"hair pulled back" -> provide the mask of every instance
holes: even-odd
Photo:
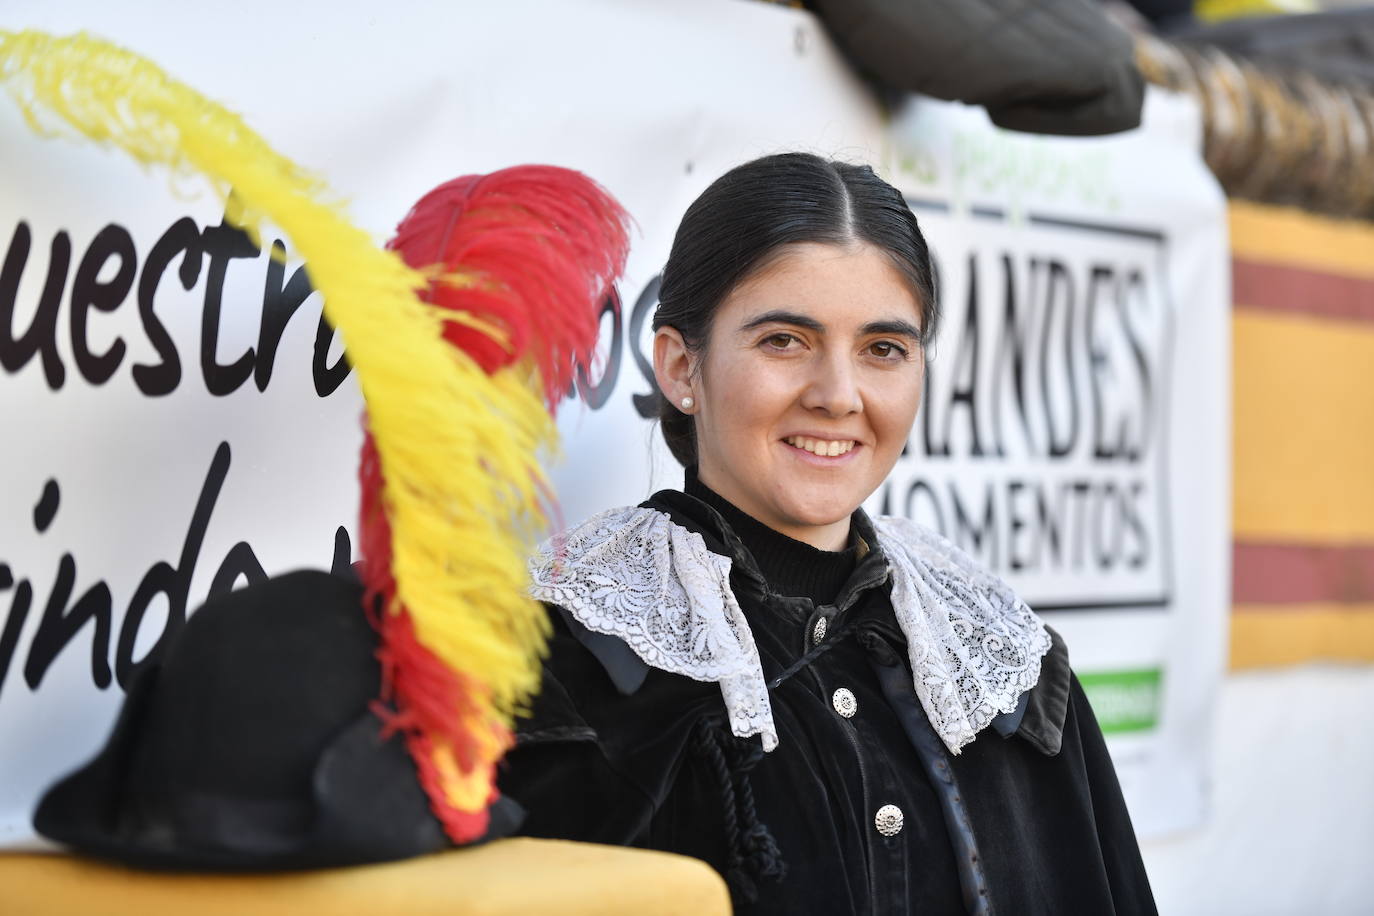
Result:
[[[703,351],[716,310],[733,289],[776,256],[782,246],[806,242],[848,245],[865,242],[884,252],[908,282],[922,310],[922,346],[934,338],[940,315],[930,254],[914,216],[899,191],[877,176],[870,166],[831,161],[808,153],[785,153],[760,158],[734,168],[714,181],[689,207],[678,228],[662,278],[653,330],[669,325],[680,333],[689,352]],[[694,420],[658,393],[662,437],[675,457],[684,467],[697,464]]]

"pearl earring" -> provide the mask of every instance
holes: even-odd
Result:
[[[695,403],[694,399],[689,396],[682,398],[680,403],[683,411],[689,410],[693,408]]]

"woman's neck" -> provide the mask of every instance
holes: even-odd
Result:
[[[728,475],[713,473],[703,475],[699,466],[686,469],[687,480],[694,480],[737,509],[772,530],[792,540],[804,543],[820,551],[835,552],[844,550],[851,540],[851,514],[846,514],[827,524],[802,524],[790,525],[783,519],[758,513],[748,501],[739,499],[738,487],[731,482]]]
[[[685,492],[714,508],[724,519],[752,555],[764,578],[775,591],[785,595],[808,597],[817,605],[832,603],[857,563],[858,550],[851,540],[844,549],[833,551],[822,550],[777,531],[750,516],[713,491],[699,480],[693,470],[686,472]]]

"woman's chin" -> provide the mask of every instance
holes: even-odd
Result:
[[[849,518],[860,503],[851,503],[841,500],[836,500],[832,497],[817,500],[812,502],[794,504],[786,514],[789,524],[799,531],[813,531],[819,533],[848,523]],[[793,533],[791,536],[804,540],[810,540]]]

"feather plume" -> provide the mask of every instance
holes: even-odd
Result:
[[[430,280],[420,297],[444,311],[444,339],[468,355],[488,373],[510,373],[525,363],[542,381],[546,406],[552,412],[571,385],[576,364],[588,362],[597,341],[599,304],[623,268],[628,248],[627,216],[611,196],[584,175],[562,168],[533,165],[449,180],[422,197],[400,223],[389,247]],[[511,740],[507,723],[488,720],[486,685],[445,664],[432,641],[456,621],[396,602],[386,482],[371,434],[365,441],[360,468],[363,498],[361,538],[368,595],[378,594],[392,611],[381,619],[382,660],[389,692],[397,710],[391,724],[403,730],[421,767],[422,782],[447,786],[448,810],[436,806],[452,835],[471,828],[472,804],[486,805],[491,783],[473,779],[473,770],[487,773]]]
[[[624,219],[619,208],[596,196],[571,205],[563,195],[515,194],[519,204],[502,203],[502,180],[453,193],[490,203],[472,211],[417,206],[413,233],[398,234],[395,253],[380,248],[327,200],[324,182],[277,153],[236,115],[172,78],[145,58],[85,34],[59,38],[37,31],[0,31],[0,79],[34,129],[46,134],[66,131],[127,152],[141,163],[205,177],[225,202],[228,218],[257,238],[266,219],[288,235],[324,301],[325,315],[341,333],[368,408],[363,465],[363,548],[381,570],[369,576],[369,587],[385,600],[378,618],[398,707],[394,724],[404,730],[430,799],[452,838],[461,843],[482,833],[495,761],[508,743],[512,717],[536,690],[548,623],[541,607],[526,595],[525,555],[543,520],[541,495],[548,490],[536,457],[555,435],[551,417],[529,384],[532,371],[549,405],[566,389],[574,355],[595,338],[595,327],[576,315],[577,296],[595,296],[624,261]],[[433,259],[423,252],[424,225],[450,219],[454,228]],[[522,257],[562,246],[585,268],[574,272],[565,260]],[[532,217],[523,230],[497,231],[502,210]],[[511,308],[515,301],[568,305],[534,317]]]

